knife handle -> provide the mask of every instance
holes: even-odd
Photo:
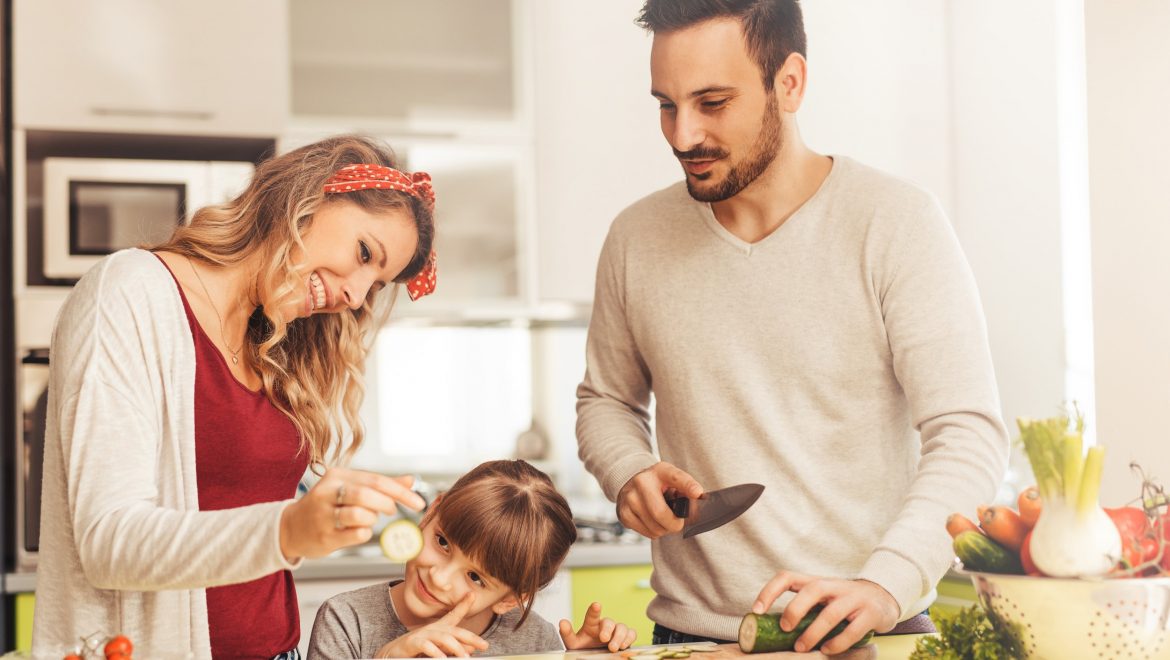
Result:
[[[673,514],[679,518],[686,518],[689,514],[690,502],[689,498],[685,497],[666,497],[665,499]]]

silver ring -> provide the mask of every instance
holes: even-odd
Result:
[[[334,510],[334,522],[336,530],[342,530],[346,528],[342,523],[340,517],[341,507],[336,507]]]
[[[336,505],[340,507],[344,505],[344,499],[346,491],[346,486],[343,482],[338,488],[336,499]]]

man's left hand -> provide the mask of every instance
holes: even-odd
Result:
[[[795,650],[800,653],[810,650],[842,620],[850,621],[844,631],[824,644],[819,650],[828,656],[846,651],[871,630],[881,633],[891,631],[896,624],[900,610],[894,597],[882,587],[867,580],[848,580],[817,577],[781,570],[763,587],[753,606],[753,612],[761,614],[767,611],[779,596],[788,591],[796,592],[796,596],[786,606],[780,619],[781,630],[792,631],[810,609],[819,603],[824,604],[824,608],[815,620],[797,640]]]

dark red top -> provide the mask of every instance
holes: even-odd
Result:
[[[262,391],[252,392],[236,379],[220,351],[199,324],[180,286],[180,292],[193,337],[196,356],[195,398],[195,439],[197,484],[200,510],[220,510],[292,498],[308,464],[307,454],[299,452],[299,435],[293,423],[271,403]],[[216,658],[270,658],[298,646],[300,632],[299,609],[291,572],[283,570],[249,582],[206,589],[211,651]]]

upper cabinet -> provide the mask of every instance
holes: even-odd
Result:
[[[340,5],[334,0],[296,0],[290,3],[291,111],[299,123],[336,123],[390,132],[428,132],[442,134],[491,131],[525,120],[524,102],[521,98],[523,47],[515,19],[518,9],[511,0],[444,0],[440,2],[419,2],[412,0],[350,0]]]
[[[393,147],[403,169],[431,173],[437,198],[435,214],[439,280],[435,295],[396,307],[395,315],[505,317],[531,313],[536,296],[533,262],[533,144],[529,12],[528,0],[446,0],[437,3],[408,0],[358,0],[339,5],[333,0],[295,0],[290,5],[291,111],[289,126],[278,147],[283,151],[338,132],[360,132],[380,138]]]
[[[286,0],[212,0],[160,2],[153,0],[15,0],[13,9],[14,123],[20,129],[36,129],[236,136],[272,136],[282,131],[288,112],[288,4]]]

